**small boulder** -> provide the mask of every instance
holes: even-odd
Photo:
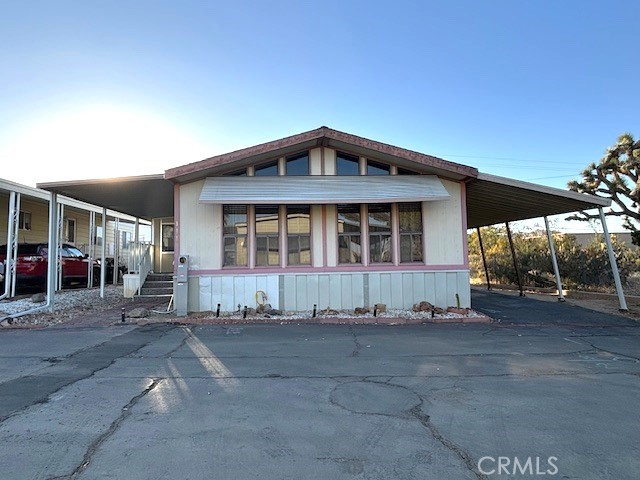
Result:
[[[370,311],[368,307],[357,307],[354,309],[354,313],[357,315],[361,315],[369,313]]]
[[[448,307],[446,311],[449,313],[453,313],[457,314],[466,315],[469,313],[470,309],[464,308],[452,307]]]
[[[256,309],[257,313],[263,313],[268,310],[272,309],[272,306],[268,303],[264,304],[259,304]]]
[[[34,303],[41,303],[46,301],[46,295],[43,293],[36,293],[31,296],[31,302]]]
[[[149,313],[148,309],[142,307],[138,307],[131,310],[127,313],[127,317],[132,318],[142,318],[146,317],[150,314]]]
[[[325,309],[320,311],[319,314],[324,315],[338,315],[339,311],[335,310],[328,307]]]
[[[378,314],[379,313],[384,313],[387,311],[387,307],[386,304],[384,304],[378,303],[380,304],[376,304]]]
[[[252,308],[247,308],[247,316],[252,316],[256,315],[257,311],[256,309]]]
[[[278,309],[269,309],[264,311],[264,313],[270,316],[280,316],[282,315],[282,311]]]

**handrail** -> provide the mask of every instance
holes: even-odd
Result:
[[[139,280],[138,295],[141,289],[145,282],[148,275],[152,269],[152,246],[149,242],[148,244],[144,245],[144,249],[140,255],[140,260],[138,266],[137,271],[139,275]]]

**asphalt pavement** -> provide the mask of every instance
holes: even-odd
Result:
[[[474,306],[501,321],[488,325],[377,326],[373,325],[261,325],[188,327],[167,325],[0,331],[0,473],[7,479],[422,479],[539,478],[535,471],[547,473],[543,478],[620,479],[640,477],[640,328],[634,321],[565,305],[482,292],[474,294]]]

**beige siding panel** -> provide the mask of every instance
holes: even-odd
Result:
[[[324,147],[324,169],[325,175],[336,175],[336,150],[328,148]]]
[[[318,276],[318,299],[317,303],[319,309],[324,309],[330,306],[331,301],[330,288],[330,275],[323,274]]]
[[[201,308],[199,300],[199,285],[200,279],[197,277],[190,277],[188,280],[188,287],[187,310],[190,312],[196,312],[209,310],[209,308]]]
[[[220,205],[201,204],[198,199],[205,180],[199,181],[180,186],[180,220],[179,224],[180,238],[180,254],[188,254],[190,258],[190,269],[216,269],[221,267],[220,247],[221,243],[222,209]]]
[[[334,205],[326,205],[326,243],[325,243],[327,250],[327,266],[337,266],[338,257],[337,240],[337,207]]]
[[[212,304],[212,277],[201,277],[199,281],[199,305],[203,306],[204,310],[212,310],[211,306]]]
[[[426,247],[425,257],[427,265],[460,265],[464,263],[463,254],[463,245],[461,197],[461,187],[459,183],[443,179],[439,179],[451,197],[447,200],[423,202],[424,222],[424,231]]]
[[[316,148],[309,151],[309,155],[310,171],[310,175],[322,175],[322,148]]]
[[[315,303],[319,308],[352,309],[358,306],[364,306],[364,298],[369,297],[369,306],[379,303],[384,303],[390,308],[409,309],[415,303],[426,300],[442,308],[456,305],[456,292],[460,297],[461,307],[470,307],[469,271],[443,271],[441,272],[425,272],[373,273],[369,274],[368,292],[363,273],[356,273],[277,275],[229,275],[201,276],[194,292],[190,281],[189,304],[190,311],[215,311],[217,304],[221,303],[221,309],[226,312],[237,310],[237,305],[255,307],[255,291],[259,289],[266,291],[269,304],[276,306],[280,304],[279,285],[281,277],[284,285],[284,309],[288,311],[310,311]]]
[[[323,224],[322,226],[323,218],[323,209],[322,205],[311,205],[312,233],[312,265],[315,267],[323,267]]]

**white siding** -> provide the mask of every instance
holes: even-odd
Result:
[[[220,253],[222,238],[222,205],[199,204],[199,195],[205,180],[203,180],[180,186],[180,220],[179,224],[180,234],[180,254],[190,254],[190,269],[221,269],[221,257]]]
[[[427,265],[461,265],[465,262],[463,250],[463,234],[467,235],[463,230],[461,195],[461,185],[457,182],[440,179],[450,196],[449,200],[423,202],[423,210],[424,216],[423,221],[426,250],[425,257]]]

